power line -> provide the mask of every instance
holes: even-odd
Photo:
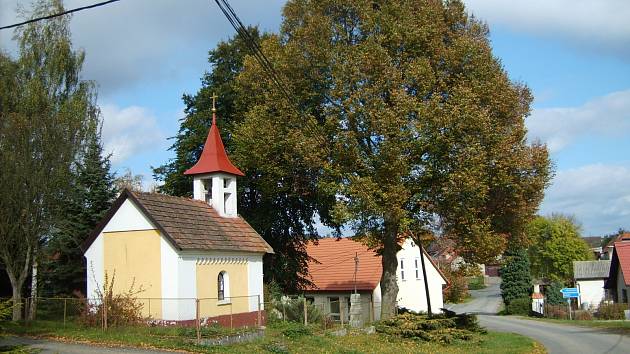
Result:
[[[106,5],[112,3],[120,1],[121,0],[110,0],[72,9],[58,13],[36,18],[31,19],[26,21],[10,25],[0,27],[0,30],[13,28],[32,23],[44,20],[46,20],[62,16],[76,12],[84,10],[98,7]]]

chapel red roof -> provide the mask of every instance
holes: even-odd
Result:
[[[202,152],[200,157],[196,164],[191,168],[184,172],[184,174],[189,175],[202,174],[216,172],[222,172],[239,176],[244,176],[244,173],[232,164],[227,155],[221,138],[219,130],[216,124],[216,117],[213,111],[213,119],[211,127]]]

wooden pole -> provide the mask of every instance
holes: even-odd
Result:
[[[343,328],[344,322],[344,311],[343,304],[342,297],[339,297],[339,305],[340,319],[341,325]]]
[[[232,302],[230,302],[230,328],[233,329],[233,311]]]
[[[261,327],[262,325],[262,319],[261,308],[260,295],[261,294],[257,295],[257,301],[258,305],[257,312],[257,317],[258,327]]]
[[[286,307],[285,302],[282,298],[281,300],[282,302],[283,318],[283,322],[286,322]]]
[[[200,300],[198,299],[196,299],[196,330],[197,340],[197,344],[200,344],[201,335],[200,332]]]
[[[108,326],[108,322],[107,305],[107,296],[105,296],[103,302],[103,314],[104,318],[103,322],[104,330],[107,330]]]
[[[304,324],[305,326],[308,325],[308,321],[307,306],[307,301],[305,297],[303,299],[303,304],[304,320]]]
[[[64,308],[63,319],[63,323],[64,327],[66,326],[66,322],[67,306],[67,299],[64,298]]]

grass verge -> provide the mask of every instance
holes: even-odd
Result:
[[[259,353],[367,353],[443,353],[447,354],[496,353],[518,354],[523,353],[545,353],[544,348],[529,338],[515,334],[490,332],[471,341],[457,341],[449,345],[430,343],[415,340],[398,338],[381,334],[368,334],[350,331],[347,336],[334,336],[331,331],[324,331],[315,326],[302,333],[291,330],[292,325],[286,324],[269,325],[264,337],[248,343],[214,347],[198,346],[191,342],[191,337],[171,336],[167,335],[173,330],[156,327],[137,327],[115,328],[105,331],[94,328],[85,328],[75,325],[61,326],[57,323],[47,322],[35,322],[28,326],[19,324],[10,324],[4,329],[7,334],[38,337],[64,341],[98,344],[181,350],[198,353]]]
[[[587,327],[601,329],[606,331],[630,335],[630,321],[616,320],[577,320],[555,319],[543,318],[523,317],[529,319],[546,322]]]

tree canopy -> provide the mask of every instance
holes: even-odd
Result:
[[[65,16],[21,26],[14,35],[18,43],[18,56],[14,59],[5,54],[0,54],[0,101],[0,233],[0,258],[6,269],[13,289],[13,301],[20,303],[21,292],[32,260],[36,255],[44,237],[50,234],[56,217],[60,213],[64,198],[71,188],[71,165],[85,145],[86,138],[96,130],[98,119],[98,109],[95,104],[94,84],[80,79],[80,73],[84,58],[84,52],[73,50],[69,32],[69,17]],[[37,1],[29,17],[39,17],[63,11],[61,0]],[[13,318],[18,320],[21,316],[20,305],[14,307]]]
[[[238,35],[220,44],[208,54],[212,70],[203,76],[201,89],[194,95],[183,95],[186,116],[181,122],[179,131],[171,148],[175,153],[176,157],[160,167],[154,168],[154,176],[164,181],[161,191],[171,195],[192,196],[192,177],[184,175],[184,171],[193,166],[199,158],[212,121],[212,95],[217,94],[217,122],[226,148],[232,160],[246,175],[238,180],[239,212],[266,241],[273,247],[275,254],[265,256],[264,268],[265,282],[276,282],[286,292],[297,292],[310,282],[306,277],[307,257],[305,250],[306,242],[315,238],[315,215],[319,209],[324,220],[328,209],[320,206],[333,200],[317,193],[313,172],[304,167],[303,155],[293,155],[290,161],[284,158],[291,155],[292,145],[282,141],[287,137],[281,132],[274,138],[269,136],[264,143],[238,149],[234,137],[235,127],[243,121],[250,104],[250,96],[239,93],[237,78],[243,70],[244,60],[249,51],[247,43]],[[260,34],[256,27],[247,29],[256,42],[268,36]],[[263,120],[256,130],[246,133],[255,135],[270,126]],[[297,144],[297,136],[291,143]],[[245,135],[241,139],[249,139]]]
[[[485,24],[469,16],[460,1],[416,1],[396,2],[335,0],[321,1],[296,0],[287,2],[280,32],[263,40],[261,46],[282,79],[285,90],[280,89],[251,57],[246,57],[244,69],[237,78],[240,99],[248,102],[245,119],[234,131],[234,154],[245,167],[292,193],[310,194],[313,189],[297,190],[286,182],[299,182],[277,171],[298,171],[304,178],[316,181],[316,192],[325,197],[335,196],[336,203],[330,212],[337,224],[348,223],[359,234],[378,241],[383,263],[381,286],[383,293],[382,315],[386,317],[392,314],[397,292],[396,278],[398,239],[405,231],[442,233],[456,240],[460,253],[468,261],[483,262],[494,258],[505,250],[507,244],[526,244],[523,229],[538,207],[551,173],[546,146],[526,143],[524,119],[530,112],[531,94],[524,84],[512,82],[491,49]]]
[[[578,261],[591,260],[593,256],[587,243],[582,239],[579,226],[573,218],[562,215],[554,215],[550,217],[538,217],[531,222],[527,228],[527,235],[532,244],[529,248],[532,274],[534,277],[556,281],[565,282],[573,279],[573,261]]]

